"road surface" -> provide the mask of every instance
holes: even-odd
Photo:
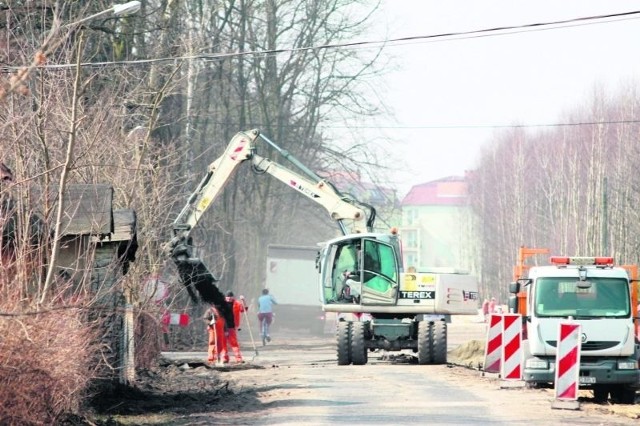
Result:
[[[363,366],[337,366],[334,337],[314,338],[287,333],[273,336],[272,345],[254,347],[249,339],[244,341],[243,350],[247,363],[240,366],[222,367],[217,370],[222,379],[234,383],[239,395],[245,390],[255,391],[258,399],[228,412],[193,413],[171,423],[189,425],[223,424],[254,425],[332,425],[339,424],[362,425],[403,425],[407,424],[454,425],[486,424],[501,425],[558,425],[562,424],[593,425],[637,424],[638,409],[630,413],[614,414],[610,405],[597,405],[586,399],[581,402],[579,410],[552,409],[553,391],[525,389],[520,382],[503,382],[496,376],[484,375],[477,370],[453,365],[417,365],[408,357],[390,355],[380,352],[370,353],[368,364]],[[449,325],[448,347],[452,350],[474,339],[485,339],[485,324],[466,321]],[[165,353],[167,357],[180,362],[205,359],[205,352]]]

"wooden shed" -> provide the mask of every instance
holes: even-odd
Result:
[[[135,251],[137,247],[135,211],[129,209],[113,210],[113,187],[106,184],[75,184],[68,187],[64,194],[61,234],[61,246],[56,264],[58,274],[71,278],[76,284],[89,279],[91,283],[91,290],[100,296],[103,303],[110,299],[114,302],[121,296],[114,288],[115,284],[128,270],[129,262],[135,259]]]
[[[90,290],[101,309],[96,311],[105,325],[103,336],[103,358],[109,365],[105,372],[111,371],[122,381],[130,381],[134,375],[133,352],[133,323],[132,308],[126,304],[122,286],[118,285],[120,281],[128,271],[130,262],[134,261],[137,248],[136,221],[135,211],[128,209],[113,209],[113,187],[107,184],[70,184],[64,193],[61,235],[61,244],[56,265],[56,273],[60,276],[71,280],[77,285],[82,285]]]

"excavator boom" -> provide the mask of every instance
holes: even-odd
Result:
[[[232,139],[221,156],[211,163],[206,174],[190,197],[173,224],[173,237],[164,249],[175,263],[182,281],[194,301],[200,300],[217,306],[226,318],[232,317],[223,296],[215,284],[218,280],[211,274],[202,260],[193,255],[191,234],[208,209],[219,197],[241,163],[249,161],[256,174],[268,174],[322,206],[328,211],[330,218],[338,224],[342,234],[372,232],[375,218],[375,209],[371,206],[357,201],[339,192],[330,182],[320,177],[270,140],[259,133],[258,129],[244,132],[238,132]],[[275,162],[256,153],[256,141],[259,137],[301,170],[299,174]]]

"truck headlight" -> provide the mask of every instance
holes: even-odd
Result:
[[[548,369],[548,363],[546,360],[535,358],[531,358],[526,360],[526,368],[533,369]]]
[[[630,360],[628,361],[618,361],[617,365],[619,370],[629,370],[636,369],[636,362]]]

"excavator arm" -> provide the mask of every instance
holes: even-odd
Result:
[[[259,174],[268,174],[322,206],[328,211],[330,218],[337,223],[343,235],[350,233],[372,232],[375,218],[375,209],[369,205],[358,201],[341,193],[328,181],[320,177],[263,135],[257,130],[236,133],[221,156],[211,163],[206,174],[190,197],[173,224],[173,237],[165,249],[176,265],[181,279],[194,302],[199,298],[203,301],[217,306],[227,320],[233,322],[231,313],[224,301],[224,297],[215,284],[218,280],[211,274],[201,259],[193,256],[191,233],[208,209],[218,198],[241,163],[249,161],[253,171]],[[299,169],[300,173],[288,169],[256,153],[256,142],[258,138],[270,145]]]

